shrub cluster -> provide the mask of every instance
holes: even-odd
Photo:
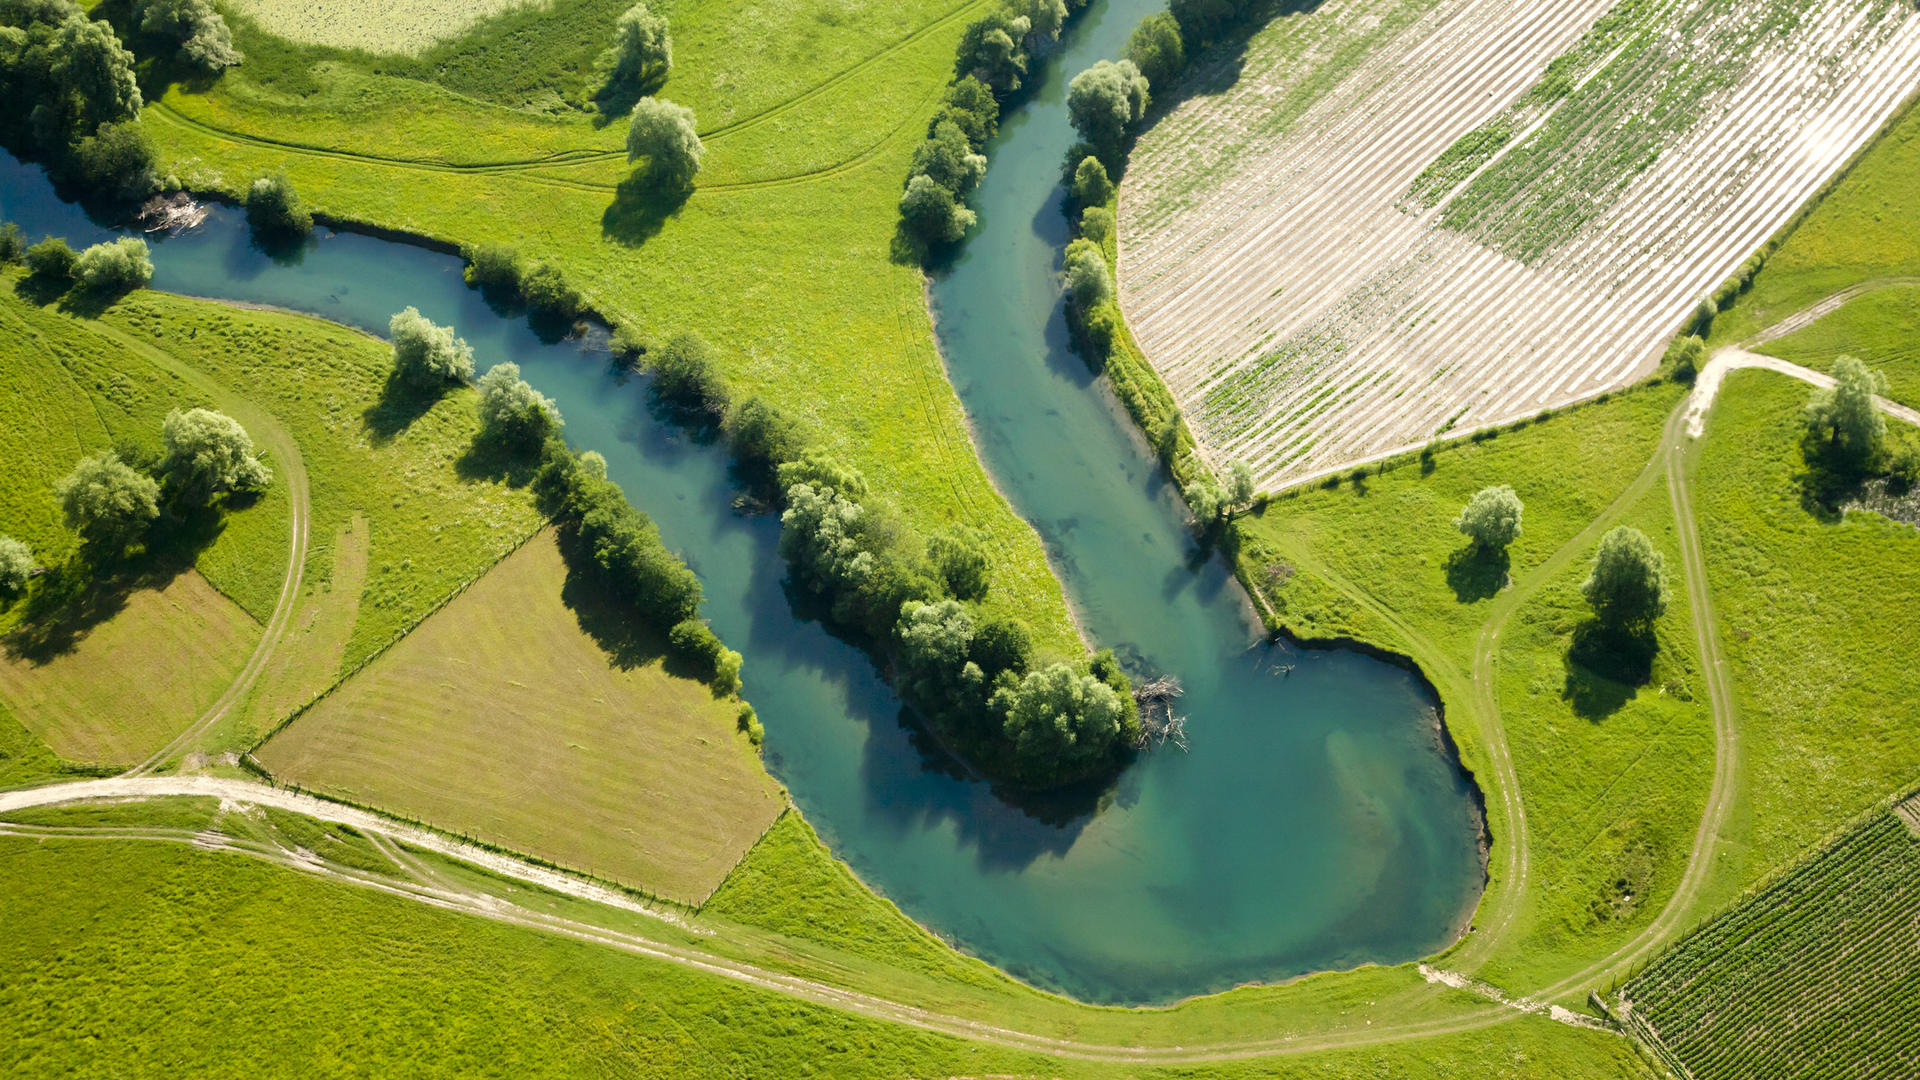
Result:
[[[516,251],[506,245],[468,245],[461,251],[468,264],[462,273],[469,285],[480,289],[496,302],[522,304],[537,317],[567,323],[574,321],[587,310],[584,297],[568,280],[557,265],[543,260],[526,265]]]
[[[64,238],[48,237],[22,250],[17,229],[0,237],[0,246],[24,262],[31,277],[43,286],[62,292],[77,284],[94,293],[110,294],[144,286],[151,281],[153,270],[148,244],[138,237],[124,237],[94,245],[76,254]],[[0,262],[12,262],[14,258],[0,258]]]
[[[795,590],[818,617],[892,669],[901,697],[968,758],[998,775],[1035,787],[1067,782],[1111,767],[1139,735],[1137,711],[1117,665],[1105,676],[1062,664],[1031,684],[1032,644],[1024,625],[1001,618],[980,624],[967,605],[990,592],[992,562],[985,535],[964,526],[948,528],[922,540],[892,505],[874,495],[860,472],[810,448],[795,423],[757,396],[736,402],[706,341],[685,331],[649,354],[656,395],[686,420],[725,435],[738,479],[756,498],[782,508],[780,549]],[[704,658],[725,679],[725,655],[692,646],[703,639],[687,626],[685,651]],[[1064,724],[1071,739],[1019,738],[1021,730]],[[1084,685],[1089,678],[1107,688],[1104,692]]]
[[[600,65],[607,73],[603,96],[615,96],[620,89],[636,90],[644,85],[655,85],[664,81],[670,71],[672,62],[672,44],[668,20],[651,12],[645,3],[636,3],[622,14],[616,22],[613,42],[600,59]]]
[[[208,74],[215,74],[242,63],[243,55],[233,47],[230,31],[222,16],[215,12],[206,0],[134,0],[132,11],[140,31],[177,46],[176,61],[186,66]]]
[[[138,122],[142,96],[136,80],[136,61],[107,22],[92,18],[71,0],[0,0],[0,99],[19,106],[0,111],[0,143],[15,152],[44,161],[57,178],[115,198],[142,198],[162,185],[154,166],[154,152]],[[240,61],[224,22],[203,0],[136,0],[131,31],[138,40],[164,42],[185,64],[213,73]]]
[[[298,197],[289,178],[283,172],[257,178],[248,189],[244,202],[248,222],[255,234],[266,238],[294,238],[306,236],[312,230],[313,218]]]
[[[404,384],[418,391],[438,390],[450,383],[464,383],[473,377],[473,350],[463,339],[456,337],[452,328],[434,324],[413,307],[409,306],[391,317],[389,327],[393,345],[393,377]]]
[[[1001,106],[1022,87],[1034,49],[1056,39],[1072,11],[1083,9],[1086,0],[1007,0],[1001,7],[967,26],[957,47],[953,80],[921,146],[915,152],[899,205],[902,235],[925,255],[958,241],[977,219],[964,200],[986,174],[985,144],[995,133]]]
[[[66,523],[97,553],[111,558],[139,538],[160,515],[162,493],[175,508],[196,509],[211,506],[216,497],[232,492],[261,490],[272,482],[271,471],[258,459],[250,436],[235,420],[214,410],[200,408],[170,411],[162,428],[163,455],[151,469],[136,467],[115,450],[101,450],[81,460],[71,472],[53,485]]]

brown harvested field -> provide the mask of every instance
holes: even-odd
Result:
[[[391,811],[691,904],[703,900],[786,806],[785,796],[736,727],[736,705],[713,699],[704,685],[665,673],[656,657],[620,670],[563,599],[567,569],[551,531],[537,536],[256,752],[257,759],[283,781]]]
[[[74,629],[73,640],[49,642],[19,630],[0,640],[0,697],[16,718],[62,757],[81,762],[132,765],[154,752],[209,708],[245,665],[262,627],[195,571],[186,571],[160,589],[136,589],[124,595],[121,609],[87,627]]]

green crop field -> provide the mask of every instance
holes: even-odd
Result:
[[[1729,1080],[1758,1075],[1785,1080],[1820,1077],[1885,1078],[1912,1076],[1920,1067],[1920,954],[1912,923],[1920,901],[1920,832],[1907,809],[1906,816],[1881,810],[1742,903],[1691,933],[1620,990],[1639,1031],[1700,1080]]]
[[[985,610],[1028,621],[1043,655],[1075,655],[1083,649],[1035,533],[1012,513],[974,456],[964,418],[932,344],[918,267],[892,257],[900,179],[950,70],[953,45],[976,3],[857,4],[804,0],[765,8],[730,2],[674,10],[675,68],[659,96],[694,107],[708,149],[699,183],[682,206],[656,206],[626,187],[621,123],[599,126],[589,114],[512,108],[473,96],[478,83],[525,81],[524,67],[556,72],[601,48],[620,5],[559,5],[541,26],[587,26],[594,47],[572,54],[503,49],[486,25],[464,38],[432,69],[390,65],[238,35],[250,59],[204,92],[173,89],[145,112],[145,123],[182,181],[234,192],[262,173],[284,169],[316,210],[459,243],[511,242],[528,258],[555,261],[603,314],[657,342],[682,329],[697,330],[717,347],[719,364],[741,393],[761,393],[792,415],[826,448],[852,462],[923,531],[960,521],[990,534],[997,573]]]
[[[703,900],[787,805],[737,724],[738,704],[714,698],[703,684],[663,671],[660,642],[641,636],[575,584],[550,533],[541,533],[263,746],[255,755],[277,778],[329,795],[378,807],[684,902]]]

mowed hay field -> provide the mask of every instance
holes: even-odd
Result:
[[[1881,810],[1751,897],[1690,934],[1622,988],[1634,1029],[1699,1080],[1730,1080],[1761,1075],[1773,1080],[1811,1080],[1828,1077],[1891,1080],[1920,1074],[1920,936],[1914,924],[1920,893],[1920,806],[1910,801],[1891,812]]]
[[[35,650],[12,638],[0,647],[0,696],[11,713],[61,757],[74,761],[121,765],[137,764],[203,713],[240,672],[259,637],[260,626],[190,569],[162,587],[138,587],[118,599],[123,606],[67,647],[56,650]]]
[[[214,518],[211,534],[186,537],[174,549],[135,557],[56,601],[33,596],[0,611],[0,701],[18,722],[63,759],[123,766],[138,762],[199,716],[240,671],[257,641],[285,567],[289,508],[283,483],[259,497]],[[0,274],[0,374],[10,391],[0,398],[0,457],[8,463],[0,478],[0,530],[29,544],[42,567],[59,568],[74,554],[78,538],[64,527],[52,485],[86,454],[118,445],[156,454],[167,410],[205,405],[233,408],[225,394],[113,336],[101,325],[30,304],[15,293],[11,278]]]
[[[1237,83],[1203,67],[1191,93],[1141,137],[1120,192],[1120,294],[1133,334],[1174,393],[1209,458],[1247,460],[1266,487],[1282,486],[1475,427],[1504,422],[1622,385],[1645,373],[1700,298],[1729,275],[1893,112],[1920,74],[1920,16],[1896,0],[1776,0],[1758,7],[1722,1],[1553,5],[1524,0],[1379,1],[1279,17],[1250,42]]]
[[[394,2],[370,2],[366,0],[231,0],[232,8],[270,33],[293,41],[387,54],[417,54],[437,41],[456,36],[483,18],[514,8],[538,4],[540,0],[398,0]]]
[[[787,806],[783,793],[736,727],[738,704],[715,700],[703,684],[666,673],[651,656],[628,668],[584,629],[568,589],[567,567],[551,532],[541,533],[255,753],[278,779],[378,807],[646,890],[656,896],[697,904]]]

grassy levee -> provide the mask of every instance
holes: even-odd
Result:
[[[159,1059],[208,1077],[317,1072],[351,1069],[425,1076],[511,1075],[676,1077],[799,1076],[877,1077],[1002,1074],[1084,1077],[1265,1076],[1468,1075],[1519,1079],[1547,1074],[1579,1080],[1647,1075],[1624,1040],[1531,1017],[1410,1041],[1176,1068],[1082,1060],[961,1040],[826,1007],[621,950],[423,905],[348,881],[290,872],[240,854],[198,851],[178,841],[41,835],[0,837],[0,907],[11,931],[0,944],[0,1004],[15,1021],[14,1036],[0,1045],[0,1063],[10,1072],[47,1075],[81,1066],[138,1075]],[[250,850],[307,848],[362,882],[377,883],[405,870],[351,836],[283,815],[221,814],[216,826]],[[153,826],[156,834],[179,828],[182,811],[169,811]]]
[[[1802,504],[1801,413],[1807,386],[1763,370],[1731,374],[1715,406],[1695,466],[1701,533],[1742,718],[1747,812],[1753,820],[1738,885],[1772,870],[1920,772],[1920,749],[1910,735],[1920,715],[1920,697],[1912,673],[1920,662],[1920,617],[1911,600],[1920,593],[1920,530],[1865,513],[1828,514]]]
[[[1763,1064],[1767,1075],[1785,1080],[1828,1076],[1891,1077],[1911,1075],[1920,1065],[1920,1015],[1912,1007],[1920,988],[1920,948],[1916,948],[1910,923],[1920,889],[1920,831],[1883,804],[1857,824],[1679,942],[1621,989],[1642,1034],[1674,1056],[1699,1080],[1729,1080],[1750,1075]]]
[[[1844,177],[1799,220],[1728,310],[1715,317],[1709,343],[1715,345],[1736,343],[1836,292],[1885,278],[1920,275],[1920,194],[1907,179],[1920,167],[1920,111],[1911,104],[1852,165]]]
[[[675,72],[659,95],[695,107],[708,144],[699,184],[683,204],[666,204],[626,181],[622,122],[597,129],[584,114],[554,119],[483,102],[424,81],[376,74],[366,66],[300,52],[236,69],[205,94],[173,90],[146,114],[147,125],[183,182],[235,192],[262,173],[284,169],[316,210],[341,218],[459,243],[510,242],[525,258],[558,263],[597,311],[655,341],[691,328],[715,344],[724,373],[741,394],[759,393],[791,415],[826,449],[851,462],[922,531],[961,521],[989,533],[997,560],[985,614],[1018,616],[1029,624],[1043,656],[1079,655],[1083,649],[1037,536],[998,495],[973,453],[964,417],[935,351],[916,266],[892,260],[900,178],[949,73],[953,48],[971,7],[944,2],[892,7],[864,24],[837,6],[813,0],[767,13],[725,3],[689,15],[688,37],[676,22]],[[770,59],[746,79],[734,25]]]
[[[1840,354],[1852,354],[1884,374],[1888,380],[1888,398],[1907,404],[1920,404],[1920,328],[1920,285],[1887,285],[1851,300],[1798,331],[1764,344],[1759,351],[1827,372]]]
[[[703,900],[785,807],[785,799],[736,724],[738,705],[664,669],[664,642],[630,624],[570,573],[550,532],[543,531],[379,658],[307,710],[254,754],[276,779],[518,850],[687,904]]]
[[[1478,639],[1500,604],[1518,603],[1496,638],[1491,687],[1526,809],[1529,867],[1520,908],[1475,961],[1479,975],[1518,992],[1541,986],[1605,956],[1645,927],[1679,883],[1712,770],[1713,750],[1687,608],[1680,591],[1652,640],[1624,648],[1598,633],[1577,588],[1587,572],[1592,549],[1581,549],[1543,580],[1543,564],[1605,514],[1646,531],[1678,573],[1667,492],[1658,482],[1646,483],[1623,505],[1614,505],[1640,482],[1683,388],[1657,383],[1494,435],[1437,447],[1428,462],[1416,459],[1336,485],[1294,489],[1238,520],[1240,576],[1265,600],[1271,620],[1299,637],[1355,641],[1415,658],[1440,692],[1462,761],[1487,791],[1493,843],[1512,843],[1491,763],[1472,673]],[[1461,507],[1482,486],[1510,483],[1525,503],[1524,530],[1504,559],[1477,554],[1452,524]],[[1507,900],[1498,857],[1479,918],[1485,920]]]

